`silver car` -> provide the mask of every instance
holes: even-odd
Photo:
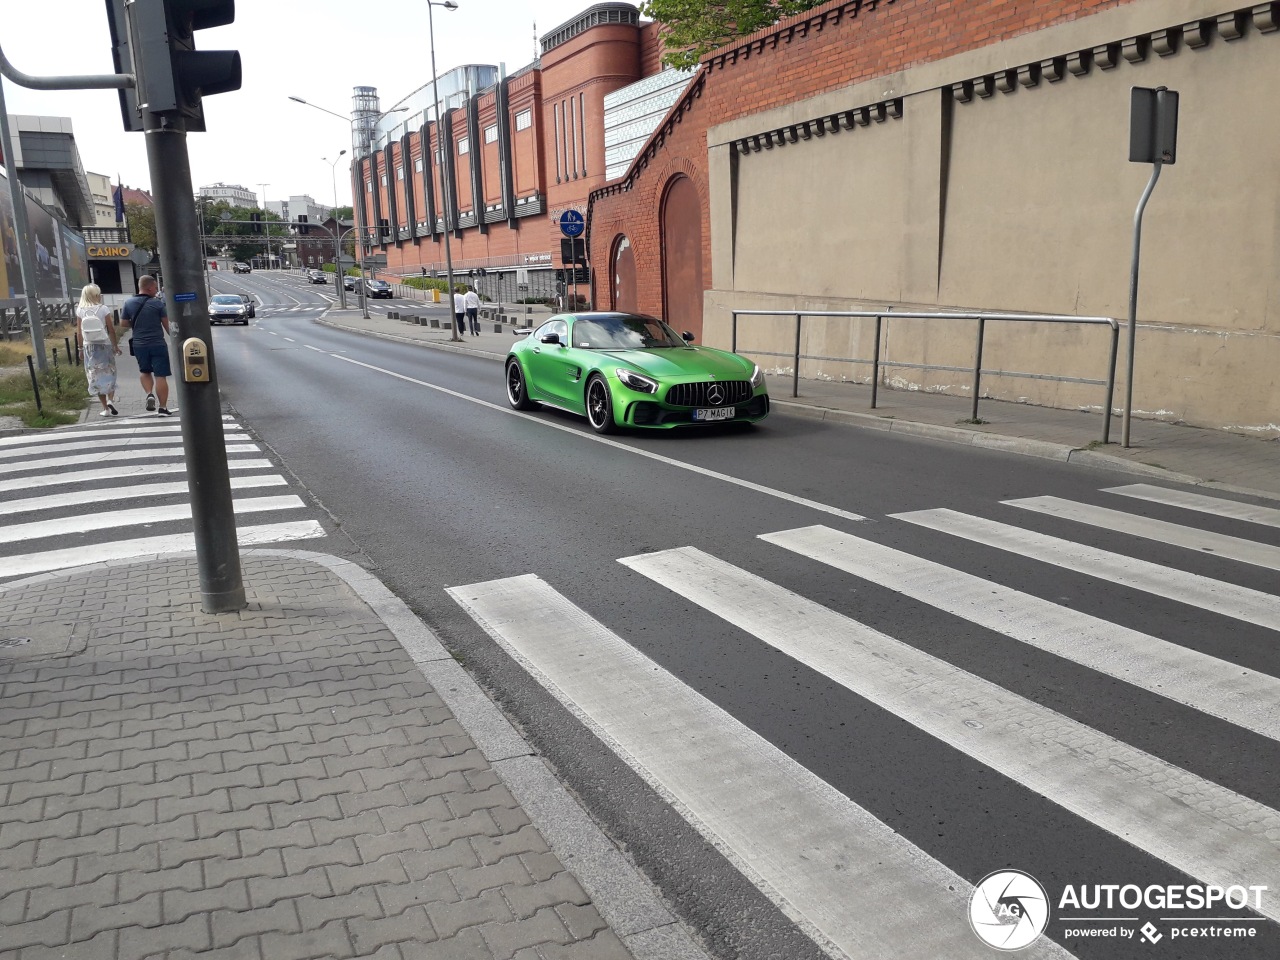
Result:
[[[210,324],[226,323],[236,323],[248,325],[250,313],[250,309],[240,295],[223,294],[213,296],[209,302]]]

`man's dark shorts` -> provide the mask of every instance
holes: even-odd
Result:
[[[134,354],[137,361],[140,373],[166,378],[171,376],[170,359],[166,343],[146,345],[134,344]]]

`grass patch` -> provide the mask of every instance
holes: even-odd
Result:
[[[76,367],[50,367],[37,375],[43,412],[37,410],[30,377],[27,371],[0,378],[0,413],[20,417],[26,427],[48,427],[64,425],[78,421],[88,399],[87,387],[82,368]]]
[[[68,365],[66,341],[69,337],[73,350],[75,349],[76,329],[75,323],[64,323],[47,330],[45,336],[45,351],[48,364],[52,364],[53,350],[57,348],[60,365]],[[27,336],[23,339],[8,341],[0,340],[0,368],[9,367],[26,366],[28,356],[33,354],[31,338]]]
[[[990,422],[980,418],[965,418],[955,421],[957,424],[980,425],[985,425]]]

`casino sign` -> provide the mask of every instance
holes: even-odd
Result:
[[[105,260],[130,260],[136,248],[133,243],[87,243],[86,248],[87,255],[90,259]]]

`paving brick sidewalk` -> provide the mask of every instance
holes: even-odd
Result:
[[[249,608],[237,614],[203,615],[191,556],[69,571],[0,588],[0,949],[4,958],[228,958],[477,958],[622,960],[632,956],[383,619],[335,570],[297,555],[245,555]]]

